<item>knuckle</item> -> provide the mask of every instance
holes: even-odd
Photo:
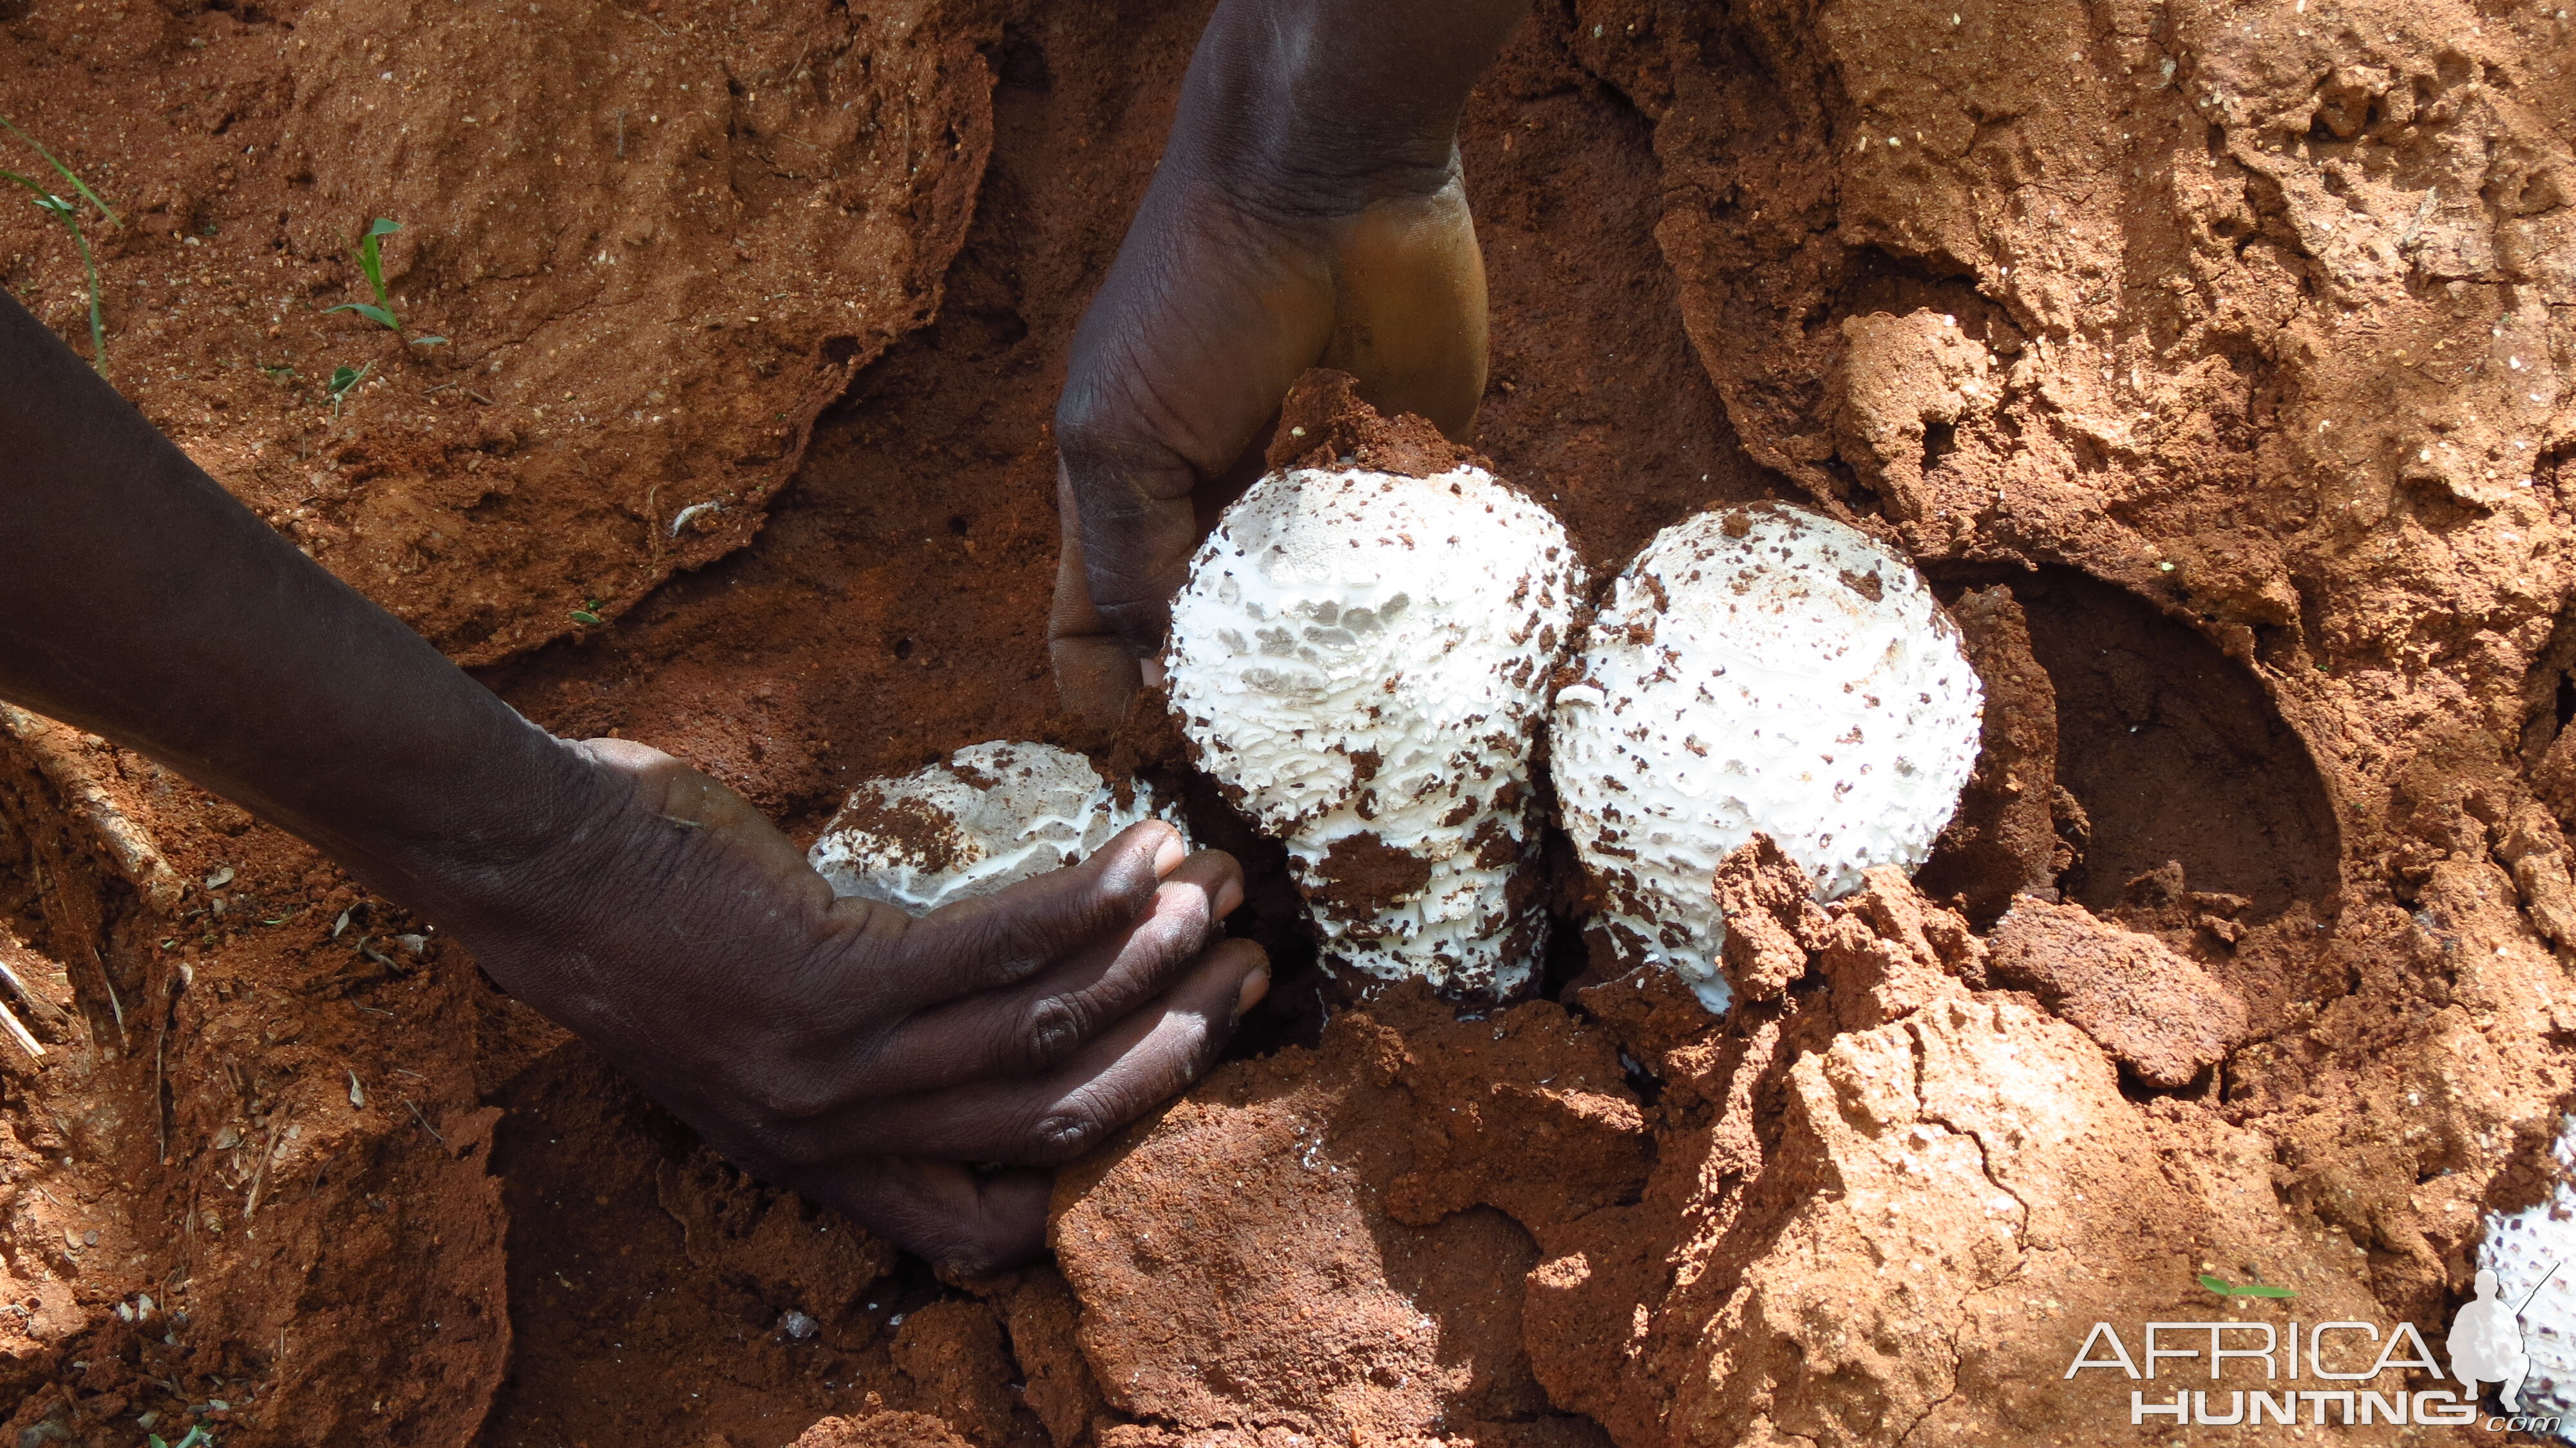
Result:
[[[998,984],[1012,984],[1033,975],[1061,951],[1060,935],[1051,923],[1019,915],[992,919],[978,935],[973,957],[987,966],[986,976]]]
[[[912,961],[915,971],[949,976],[963,971],[985,985],[1015,983],[1035,973],[1062,951],[1063,932],[1047,911],[1026,901],[995,898],[942,907],[948,915],[931,958]]]
[[[961,1224],[947,1230],[941,1237],[924,1245],[923,1255],[936,1264],[956,1273],[982,1275],[1004,1265],[1004,1254],[994,1233],[977,1225]]]
[[[1030,1155],[1041,1165],[1057,1165],[1084,1155],[1107,1134],[1108,1124],[1097,1112],[1082,1104],[1069,1104],[1044,1113],[1031,1127],[1029,1133]]]
[[[1024,1064],[1029,1071],[1043,1071],[1060,1062],[1077,1048],[1087,1035],[1087,1014],[1074,1000],[1061,996],[1052,996],[1040,1000],[1030,1009],[1024,1030],[1023,1047]]]
[[[831,1082],[817,1073],[804,1070],[783,1070],[766,1074],[750,1087],[750,1098],[766,1119],[773,1122],[790,1122],[808,1119],[824,1114],[836,1104],[838,1093]]]
[[[1164,974],[1196,958],[1206,944],[1210,922],[1205,902],[1194,898],[1194,892],[1184,892],[1181,900],[1165,904],[1137,929],[1133,938],[1135,948],[1149,966]]]

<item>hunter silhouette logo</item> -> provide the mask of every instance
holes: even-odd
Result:
[[[2444,1344],[2451,1357],[2453,1374],[2474,1395],[2480,1382],[2500,1383],[2500,1401],[2507,1412],[2520,1412],[2518,1394],[2530,1365],[2524,1348],[2520,1316],[2556,1272],[2557,1263],[2516,1307],[2508,1307],[2500,1298],[2496,1273],[2482,1268],[2475,1277],[2475,1297],[2458,1312]]]

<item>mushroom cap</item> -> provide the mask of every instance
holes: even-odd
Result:
[[[1151,817],[1178,825],[1141,780],[1113,785],[1084,756],[1045,744],[994,741],[968,747],[909,776],[867,781],[856,788],[807,853],[809,862],[840,896],[858,896],[921,913],[1081,861],[1127,827]]]
[[[1560,524],[1542,505],[1471,466],[1423,479],[1361,470],[1297,469],[1264,477],[1231,508],[1197,554],[1174,608],[1166,664],[1173,709],[1200,765],[1263,830],[1285,840],[1330,958],[1382,977],[1415,975],[1469,994],[1510,990],[1526,973],[1536,938],[1508,940],[1516,920],[1535,929],[1536,914],[1505,905],[1506,885],[1527,853],[1528,769],[1551,671],[1570,641],[1582,570]]]
[[[1568,833],[1606,898],[1604,924],[1624,957],[1674,967],[1715,1011],[1727,1000],[1717,963],[1724,928],[1711,883],[1719,862],[1760,832],[1809,874],[1820,901],[1856,890],[1872,866],[1920,867],[1949,818],[1979,754],[1982,685],[1965,656],[1959,633],[1910,562],[1860,531],[1799,508],[1764,504],[1710,510],[1660,532],[1619,577],[1590,629],[1580,677],[1557,692],[1552,718],[1553,771]]]

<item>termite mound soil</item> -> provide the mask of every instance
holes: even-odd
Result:
[[[1462,147],[1494,287],[1494,378],[1470,445],[1562,514],[1597,577],[1700,506],[1775,496],[1839,512],[1920,558],[1962,624],[1996,707],[1959,825],[1930,869],[1811,913],[1774,888],[1760,1000],[1714,1022],[1670,982],[1555,963],[1549,996],[1482,1019],[1398,990],[1332,1016],[1286,988],[1238,1061],[1060,1181],[1051,1264],[954,1280],[716,1162],[555,1029],[489,989],[434,928],[363,897],[316,855],[137,758],[25,718],[0,716],[0,947],[44,1064],[0,1043],[0,1432],[105,1446],[207,1424],[228,1444],[1189,1445],[2133,1442],[2124,1376],[2063,1373],[2093,1322],[2365,1320],[2444,1337],[2488,1211],[2537,1199],[2535,1156],[2571,1092],[2570,675],[2566,510],[2571,36],[2552,10],[2454,4],[1545,3],[1473,101]],[[95,221],[113,379],[265,515],[559,732],[634,736],[691,758],[809,833],[850,786],[1001,736],[1117,749],[1053,714],[1042,627],[1055,550],[1049,417],[1070,332],[1151,173],[1203,4],[724,9],[680,1],[496,11],[37,0],[0,9],[7,113],[95,183],[127,224]],[[6,283],[74,343],[88,340],[79,253],[44,214],[0,209]],[[346,242],[380,214],[399,336],[332,304],[369,299]],[[1276,853],[1252,858],[1259,929],[1294,938]],[[2199,1276],[2295,1285],[2296,1303],[2209,1294]],[[329,376],[375,363],[332,411]]]

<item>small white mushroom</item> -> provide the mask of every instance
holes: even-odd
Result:
[[[1541,504],[1467,466],[1427,479],[1356,470],[1300,469],[1266,476],[1232,507],[1194,558],[1174,611],[1167,665],[1174,711],[1199,763],[1259,827],[1284,841],[1327,961],[1383,979],[1421,978],[1453,996],[1506,999],[1528,982],[1546,924],[1536,902],[1530,761],[1552,671],[1570,642],[1582,570],[1560,524]]]
[[[1768,504],[1709,511],[1660,532],[1617,580],[1589,632],[1580,677],[1556,694],[1551,764],[1568,832],[1605,901],[1599,926],[1624,964],[1665,964],[1690,983],[1711,1011],[1724,1009],[1729,991],[1717,967],[1725,929],[1711,883],[1719,862],[1757,833],[1766,834],[1812,878],[1819,900],[1849,893],[1872,866],[1920,867],[1950,816],[1978,755],[1982,689],[1952,624],[1910,562],[1854,529],[1797,508]]]
[[[902,778],[873,780],[857,787],[808,852],[809,861],[839,895],[862,897],[921,913],[1081,861],[1125,828],[1151,817],[1179,825],[1176,815],[1160,808],[1142,781],[1112,783],[1080,754],[1041,744],[994,741],[958,750],[950,759]]]

